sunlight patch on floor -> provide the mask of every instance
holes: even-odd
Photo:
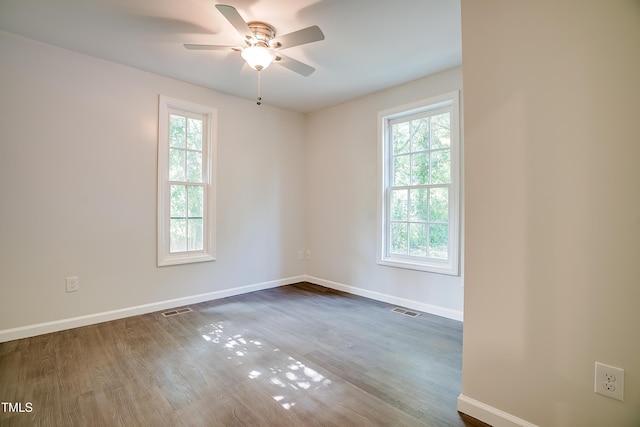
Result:
[[[199,332],[204,340],[214,345],[218,351],[226,353],[226,358],[234,362],[238,365],[248,364],[247,377],[252,380],[258,380],[272,388],[276,388],[272,399],[287,410],[292,409],[303,393],[310,393],[317,389],[331,385],[332,381],[294,357],[282,352],[278,348],[253,337],[247,330],[235,331],[229,322],[219,322],[200,328]],[[268,369],[260,365],[261,360],[269,360]]]

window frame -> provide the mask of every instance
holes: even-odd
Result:
[[[460,91],[456,90],[408,104],[378,112],[378,209],[377,252],[377,263],[381,265],[430,272],[458,276],[459,272],[460,246],[460,204],[460,166],[461,162],[460,153],[461,144],[460,137],[460,110],[459,105]],[[417,115],[444,110],[451,112],[450,123],[450,144],[451,180],[449,186],[449,204],[448,221],[449,227],[448,242],[448,256],[446,260],[434,258],[391,254],[389,249],[390,231],[390,218],[391,176],[393,172],[391,148],[391,123],[400,119],[405,119],[409,120]]]
[[[163,266],[211,261],[216,260],[216,153],[217,109],[207,106],[159,95],[157,194],[157,266]],[[202,117],[203,127],[202,156],[203,179],[202,186],[204,190],[203,201],[203,250],[189,250],[181,252],[170,252],[170,219],[171,185],[174,181],[169,181],[169,153],[170,149],[169,134],[169,117],[172,112],[176,112],[191,116],[196,115]]]

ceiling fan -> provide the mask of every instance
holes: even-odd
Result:
[[[259,21],[246,22],[233,6],[219,4],[215,6],[239,33],[247,46],[232,46],[189,44],[184,44],[185,48],[193,50],[232,50],[241,53],[242,58],[254,69],[260,72],[265,69],[273,62],[283,66],[305,77],[310,75],[314,72],[315,68],[282,54],[281,50],[317,41],[324,40],[324,35],[318,26],[312,26],[280,36],[276,36],[276,32],[273,26],[267,23]]]

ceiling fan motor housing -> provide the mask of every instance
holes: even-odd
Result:
[[[274,38],[276,33],[274,27],[266,23],[259,21],[252,21],[247,23],[248,26],[255,36],[256,42],[252,45],[258,45],[266,47],[277,47],[270,44],[271,40]],[[249,45],[251,45],[250,40],[246,40]]]

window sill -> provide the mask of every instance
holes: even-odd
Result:
[[[458,268],[447,261],[439,262],[435,261],[431,262],[420,262],[406,259],[388,258],[378,259],[378,265],[421,271],[454,276],[459,276]]]
[[[215,257],[209,254],[179,254],[175,255],[170,255],[158,260],[158,266],[164,266],[185,264],[202,262],[215,261]]]

